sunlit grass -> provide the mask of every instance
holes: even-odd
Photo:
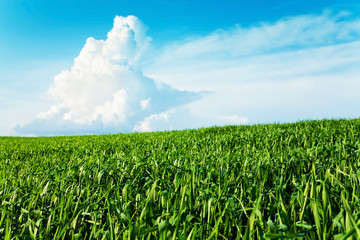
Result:
[[[0,137],[0,239],[7,239],[309,239],[360,239],[360,119],[350,120],[332,120],[300,122],[295,124],[217,127],[204,129],[168,132],[94,136],[38,138],[20,138]]]

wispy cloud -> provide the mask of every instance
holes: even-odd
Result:
[[[219,116],[234,115],[247,118],[249,123],[268,122],[282,122],[309,119],[339,117],[355,117],[360,115],[360,110],[357,105],[360,100],[358,93],[360,86],[360,17],[349,12],[342,12],[334,13],[327,11],[320,15],[309,15],[290,17],[285,18],[273,23],[260,23],[251,27],[245,28],[237,26],[229,30],[220,30],[206,36],[196,37],[173,43],[165,47],[159,57],[146,67],[145,72],[160,80],[180,89],[197,90],[207,90],[214,93],[188,106],[189,112],[198,115]]]
[[[162,55],[158,60],[159,63],[168,63],[177,64],[177,61],[172,61],[175,59],[181,60],[185,59],[194,61],[223,59],[230,60],[235,58],[275,53],[276,52],[291,51],[299,49],[310,48],[350,42],[360,39],[360,22],[359,18],[354,18],[350,12],[344,11],[335,14],[329,11],[325,11],[322,15],[307,15],[290,17],[284,18],[274,23],[270,23],[264,22],[256,24],[252,27],[244,28],[238,25],[229,30],[220,29],[206,36],[195,37],[171,44],[165,47]]]

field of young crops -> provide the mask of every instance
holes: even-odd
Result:
[[[0,137],[0,239],[281,239],[360,239],[360,119],[344,120],[309,121],[292,124],[280,124],[249,126],[231,126],[182,131],[92,136],[37,138]]]

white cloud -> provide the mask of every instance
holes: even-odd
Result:
[[[138,122],[135,126],[133,130],[137,132],[143,132],[158,131],[173,130],[174,126],[173,125],[169,125],[169,118],[170,114],[174,113],[173,109],[172,111],[170,111],[158,114],[154,114],[146,118],[142,121]]]
[[[170,110],[166,112],[158,114],[154,114],[137,123],[133,130],[137,132],[163,131],[172,130],[183,129],[198,128],[206,126],[233,125],[237,125],[246,124],[250,121],[246,118],[235,115],[215,115],[203,113],[199,114],[190,111],[189,108],[184,106],[176,109],[177,110]]]
[[[50,135],[62,133],[69,134],[81,132],[92,133],[104,131],[127,132],[132,130],[136,123],[151,115],[161,113],[196,100],[200,98],[201,94],[193,92],[176,90],[166,84],[157,82],[143,74],[141,68],[141,56],[150,44],[150,38],[146,36],[146,27],[135,16],[115,17],[113,29],[108,34],[106,40],[96,40],[90,37],[87,41],[73,65],[69,70],[65,70],[55,76],[53,85],[49,88],[49,94],[58,100],[59,104],[52,106],[48,112],[40,113],[37,119],[22,127],[18,126],[15,130],[20,134],[33,134]]]
[[[151,100],[150,96],[149,98],[142,100],[140,103],[142,110],[145,110],[149,105]]]

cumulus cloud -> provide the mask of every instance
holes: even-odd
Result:
[[[115,132],[127,132],[132,131],[137,123],[152,115],[161,113],[196,100],[201,97],[201,93],[177,90],[164,83],[158,82],[151,78],[144,75],[141,68],[141,57],[150,44],[151,39],[146,34],[146,28],[139,19],[134,16],[122,17],[117,16],[114,20],[113,28],[107,35],[107,40],[97,40],[91,37],[87,39],[86,43],[70,69],[63,71],[55,76],[53,85],[49,88],[49,94],[59,102],[47,112],[40,113],[36,119],[24,126],[17,126],[15,130],[20,134],[36,134],[45,135],[98,133]]]

